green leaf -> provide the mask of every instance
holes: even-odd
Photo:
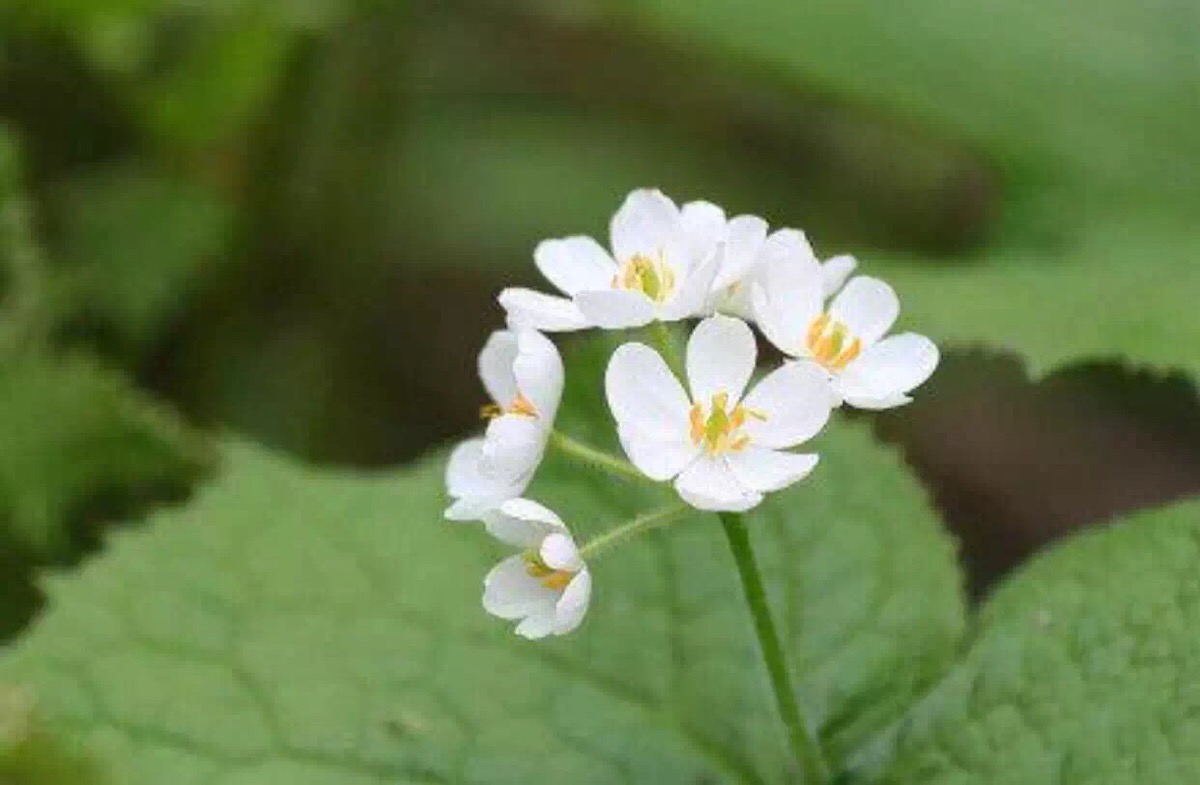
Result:
[[[1063,181],[1089,196],[1128,201],[1132,193],[1165,205],[1200,196],[1200,152],[1197,148],[1195,94],[1200,76],[1192,56],[1200,39],[1194,5],[1186,0],[1166,0],[1151,6],[1132,0],[966,3],[944,0],[881,3],[870,0],[819,0],[801,3],[777,0],[731,3],[720,0],[651,0],[621,4],[615,15],[637,29],[714,52],[730,54],[773,69],[783,77],[878,110],[889,110],[940,134],[966,142],[998,164],[1012,188]]]
[[[942,341],[974,341],[1013,350],[1029,358],[1031,371],[1038,375],[1074,359],[1122,356],[1164,369],[1181,367],[1200,379],[1200,309],[1196,305],[1196,293],[1200,291],[1200,268],[1194,263],[1200,254],[1200,235],[1192,226],[1114,221],[1095,225],[1066,248],[1048,254],[1032,248],[997,251],[962,267],[920,266],[910,262],[865,260],[865,273],[881,275],[896,286],[903,304],[905,325]]]
[[[76,573],[46,580],[51,609],[0,664],[0,678],[32,688],[55,718],[127,771],[130,782],[344,783],[557,781],[786,782],[789,759],[716,517],[698,516],[594,563],[597,589],[589,619],[577,634],[551,642],[527,643],[480,609],[481,578],[503,551],[474,526],[444,523],[441,459],[401,473],[368,476],[312,470],[236,441],[228,445],[223,476],[185,508],[160,514],[144,527],[116,532],[105,555]],[[752,517],[752,531],[805,701],[837,759],[859,746],[937,678],[956,648],[964,613],[952,546],[899,459],[855,425],[822,436],[820,479],[778,496]],[[643,491],[550,460],[531,495],[557,506],[582,534],[594,534],[648,499]]]
[[[8,785],[99,785],[110,782],[100,763],[74,742],[63,738],[47,727],[38,715],[32,698],[26,690],[5,688],[0,684],[0,781]]]
[[[97,501],[127,512],[128,501],[174,495],[190,486],[213,461],[204,440],[130,386],[127,381],[83,357],[53,358],[38,354],[22,354],[0,362],[0,536],[9,548],[15,545],[44,557],[62,555],[69,541],[68,530]]]
[[[896,785],[919,782],[929,785],[1170,785],[1200,781],[1200,694],[1195,686],[1200,683],[1200,587],[1196,566],[1200,559],[1200,499],[1138,513],[1106,529],[1091,531],[1037,558],[1001,588],[983,610],[973,644],[953,672],[897,731],[897,759],[883,779]]]
[[[144,348],[175,318],[204,273],[206,266],[219,258],[229,238],[233,218],[230,206],[214,193],[135,163],[92,172],[75,180],[60,195],[59,212],[63,215],[62,240],[56,254],[62,263],[51,283],[54,306],[62,318],[82,316],[103,325],[126,346]]]

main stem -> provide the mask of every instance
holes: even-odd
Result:
[[[828,770],[817,741],[811,733],[796,700],[787,664],[742,516],[735,513],[719,513],[720,518],[738,570],[774,695],[777,708],[787,729],[790,746],[803,773],[805,785],[823,785],[828,782]]]

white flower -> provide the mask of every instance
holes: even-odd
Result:
[[[718,251],[719,270],[710,294],[709,311],[737,316],[752,322],[755,318],[752,302],[752,291],[755,285],[766,285],[768,277],[775,270],[784,275],[796,270],[802,270],[818,260],[805,234],[798,230],[784,228],[767,236],[767,223],[757,216],[745,215],[730,219]],[[853,256],[839,255],[819,264],[825,296],[830,296],[840,289],[857,265]]]
[[[813,365],[791,363],[771,373],[742,398],[756,363],[756,343],[750,328],[741,320],[717,315],[700,322],[688,342],[686,362],[690,396],[657,352],[637,342],[623,345],[613,355],[606,373],[606,393],[618,425],[620,441],[631,461],[648,476],[661,482],[675,477],[675,488],[683,499],[696,508],[717,511],[742,511],[758,505],[765,493],[781,489],[805,477],[817,464],[817,455],[785,452],[817,434],[828,421],[833,402],[825,375]]]
[[[879,279],[862,276],[852,279],[825,309],[826,291],[821,267],[813,260],[793,267],[771,267],[765,285],[756,284],[752,297],[759,327],[773,344],[791,357],[813,361],[827,372],[837,399],[861,409],[886,409],[911,402],[907,394],[930,377],[939,360],[938,348],[926,337],[911,333],[884,337],[899,315],[899,300],[891,287]]]
[[[504,619],[521,620],[516,629],[517,634],[530,639],[569,633],[580,625],[590,603],[591,575],[566,527],[555,513],[535,502],[519,498],[507,501],[484,517],[488,531],[501,541],[522,549],[521,553],[504,560],[490,571],[484,581],[483,606],[487,612]]]
[[[488,510],[509,499],[519,496],[528,486],[543,456],[561,397],[564,381],[563,363],[554,343],[531,328],[493,332],[479,355],[478,366],[481,379],[493,403],[484,408],[484,415],[490,419],[485,436],[468,440],[457,447],[451,455],[446,472],[447,489],[454,501],[444,514],[447,519],[463,521],[478,519]]]
[[[638,327],[656,320],[673,321],[697,315],[703,310],[717,266],[715,250],[726,223],[722,209],[704,202],[692,202],[680,208],[656,189],[632,191],[610,222],[612,256],[591,237],[578,236],[542,241],[534,252],[535,262],[542,274],[567,296],[561,298],[522,288],[508,288],[498,297],[511,323],[546,331],[569,331],[595,326],[610,329]]]

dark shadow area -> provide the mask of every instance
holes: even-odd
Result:
[[[958,350],[946,352],[936,374],[910,406],[875,416],[876,432],[884,439],[899,445],[934,496],[954,534],[959,539],[972,595],[978,598],[1031,553],[1071,531],[1129,512],[1200,492],[1200,396],[1183,374],[1165,375],[1130,367],[1117,360],[1071,365],[1037,382],[1029,381],[1022,361],[1014,355],[978,350]]]

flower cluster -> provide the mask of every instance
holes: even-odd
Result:
[[[519,621],[516,632],[530,639],[569,632],[580,624],[590,601],[591,579],[585,560],[595,543],[578,547],[564,522],[552,511],[523,497],[552,438],[564,382],[564,363],[546,332],[639,328],[653,323],[700,319],[679,359],[640,342],[627,342],[614,352],[604,377],[605,392],[627,460],[650,482],[669,482],[684,503],[702,511],[741,512],[810,474],[818,463],[817,454],[792,451],[821,432],[837,406],[882,410],[910,402],[909,393],[929,377],[939,361],[938,349],[928,338],[910,333],[887,335],[900,313],[895,291],[881,279],[853,275],[857,262],[847,255],[820,261],[802,232],[787,228],[774,231],[758,216],[727,217],[721,208],[703,201],[678,206],[658,190],[630,193],[610,224],[611,253],[589,236],[544,240],[533,252],[536,266],[561,295],[511,287],[499,295],[509,327],[490,336],[479,357],[479,374],[492,402],[484,408],[486,434],[459,444],[450,457],[445,478],[452,503],[445,513],[449,520],[482,522],[489,533],[520,551],[494,568],[485,579],[484,606],[492,615]],[[788,358],[754,384],[758,345],[750,324]],[[597,453],[563,436],[564,449]],[[682,381],[672,369],[672,361],[682,365]]]

